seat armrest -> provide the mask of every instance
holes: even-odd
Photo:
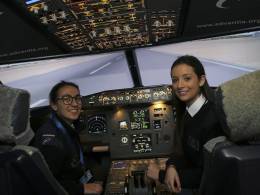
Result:
[[[17,168],[19,168],[25,177],[31,184],[32,188],[40,195],[40,194],[44,195],[46,194],[51,195],[49,194],[58,195],[68,195],[68,194],[55,178],[51,172],[43,156],[38,149],[30,146],[26,146],[18,145],[13,148],[13,150],[17,150],[22,151],[24,155],[21,156],[17,161]]]

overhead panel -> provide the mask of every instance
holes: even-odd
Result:
[[[143,0],[58,0],[54,1],[50,0],[19,0],[28,11],[50,32],[67,45],[73,51],[85,51],[90,52],[117,49],[122,49],[132,47],[137,47],[156,44],[160,41],[176,38],[178,14],[181,6],[181,0],[167,0],[162,3],[166,6],[161,6],[160,9],[156,9],[156,4],[152,4]],[[171,7],[167,6],[167,2],[172,2]]]
[[[3,60],[15,60],[17,59],[25,61],[29,58],[39,58],[52,56],[58,54],[66,55],[85,54],[89,54],[119,50],[128,50],[134,48],[159,45],[164,44],[217,36],[260,29],[260,7],[259,0],[252,0],[248,1],[242,0],[2,0],[0,4],[0,20],[4,27],[1,30],[0,64],[4,64]]]
[[[147,9],[147,13],[149,20],[151,36],[152,42],[156,42],[161,41],[172,39],[178,36],[178,32],[180,13],[182,5],[182,0],[169,0],[151,1],[147,0],[149,1],[146,1]]]

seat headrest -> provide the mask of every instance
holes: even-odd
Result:
[[[231,140],[235,142],[242,141],[260,141],[260,71],[256,71],[251,73],[250,73],[233,80],[226,82],[219,86],[216,92],[217,113],[220,118],[223,128],[227,135]]]
[[[16,144],[27,145],[30,141],[34,135],[34,134],[30,127],[29,120],[29,114],[30,94],[26,91],[21,89],[17,89],[5,86],[0,84],[0,143],[12,144]]]

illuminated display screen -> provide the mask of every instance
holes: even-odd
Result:
[[[127,121],[120,121],[119,124],[120,130],[128,130],[128,125]]]
[[[150,128],[149,111],[148,109],[139,109],[141,110],[136,110],[130,111],[130,125],[132,130],[148,129]]]
[[[89,116],[87,120],[88,128],[88,133],[93,134],[99,134],[106,133],[107,131],[107,124],[105,115],[101,114],[97,115],[95,115]]]
[[[151,135],[149,134],[133,134],[132,137],[132,142],[133,152],[136,153],[147,153],[152,151],[152,142]]]

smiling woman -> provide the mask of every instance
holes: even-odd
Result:
[[[48,121],[37,130],[33,145],[39,148],[43,154],[52,172],[57,179],[70,194],[84,194],[89,193],[100,194],[102,191],[102,185],[94,183],[94,178],[91,172],[86,167],[82,148],[79,141],[78,131],[76,126],[74,123],[79,117],[82,105],[79,88],[76,84],[69,82],[62,81],[53,87],[49,95],[49,99],[52,112]]]
[[[174,153],[171,158],[167,161],[165,171],[160,170],[155,164],[149,164],[147,176],[166,184],[170,191],[178,193],[181,192],[182,188],[195,189],[199,188],[203,167],[203,145],[209,140],[215,137],[222,135],[221,127],[216,115],[214,98],[212,90],[208,84],[203,66],[199,60],[192,56],[184,55],[186,56],[179,57],[173,64],[171,68],[172,86],[174,93],[174,102],[176,109],[177,128],[175,132],[174,141],[175,146],[174,149]]]
[[[70,124],[74,121],[78,119],[81,109],[82,104],[81,99],[80,93],[78,88],[76,85],[74,86],[64,82],[61,82],[60,85],[57,85],[51,90],[50,95],[50,102],[51,108],[55,111],[57,115],[65,121]]]
[[[200,95],[200,87],[204,85],[205,81],[205,72],[202,72],[198,78],[197,74],[194,71],[192,67],[186,64],[179,64],[177,65],[172,70],[172,85],[176,95],[181,101],[185,102],[186,105],[190,106]]]

